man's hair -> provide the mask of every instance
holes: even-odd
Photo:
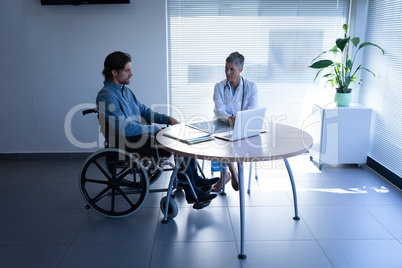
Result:
[[[118,72],[123,69],[127,63],[132,61],[131,56],[127,53],[122,52],[118,51],[115,51],[107,56],[104,62],[104,68],[102,72],[105,78],[105,81],[112,81],[113,77],[112,70],[117,70]]]
[[[226,59],[226,63],[235,63],[239,70],[243,67],[244,63],[244,56],[238,52],[232,52]]]

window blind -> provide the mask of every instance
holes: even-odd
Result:
[[[316,56],[334,46],[334,40],[343,34],[342,26],[348,19],[349,1],[345,0],[227,0],[167,0],[168,20],[169,95],[172,108],[171,114],[183,121],[195,121],[206,118],[212,120],[214,103],[212,98],[214,85],[225,78],[225,59],[232,52],[237,51],[245,56],[245,65],[241,75],[257,83],[259,91],[259,105],[267,107],[267,119],[295,126],[301,126],[303,121],[311,112],[311,106],[318,93],[324,90],[334,94],[329,84],[325,89],[320,81],[313,83],[316,71],[307,67]]]
[[[363,54],[363,66],[374,72],[376,77],[366,72],[362,73],[363,84],[360,89],[359,101],[364,104],[373,109],[370,144],[368,156],[376,161],[400,177],[402,177],[402,133],[401,129],[402,121],[402,82],[401,78],[402,74],[402,56],[400,52],[402,49],[402,2],[398,0],[388,0],[386,1],[376,0],[369,1],[366,28],[366,41],[375,43],[382,47],[385,51],[385,56],[374,48],[366,47]]]

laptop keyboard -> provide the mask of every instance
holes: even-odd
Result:
[[[217,134],[216,136],[223,138],[231,139],[233,135],[233,130],[229,131],[223,132]]]
[[[227,135],[223,136],[228,139],[232,139],[233,134],[229,134]]]

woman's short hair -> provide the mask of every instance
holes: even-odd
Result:
[[[226,59],[226,63],[235,63],[239,70],[243,67],[244,63],[244,56],[238,52],[232,52]]]
[[[126,53],[119,51],[115,51],[107,56],[105,59],[104,64],[104,68],[102,72],[105,78],[105,81],[111,81],[113,78],[112,70],[116,70],[119,71],[123,69],[127,63],[132,61],[131,56],[127,53]]]

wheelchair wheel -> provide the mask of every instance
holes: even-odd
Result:
[[[175,200],[172,197],[169,199],[168,214],[167,218],[169,219],[172,219],[176,217],[178,213],[178,206]],[[165,209],[167,197],[165,196],[161,199],[160,204],[160,208],[163,214],[165,215]]]
[[[79,179],[79,184],[81,192],[88,205],[104,216],[118,218],[130,215],[141,208],[149,193],[149,182],[147,173],[140,162],[129,153],[115,148],[111,148],[101,150],[91,155],[84,164],[81,171]]]

